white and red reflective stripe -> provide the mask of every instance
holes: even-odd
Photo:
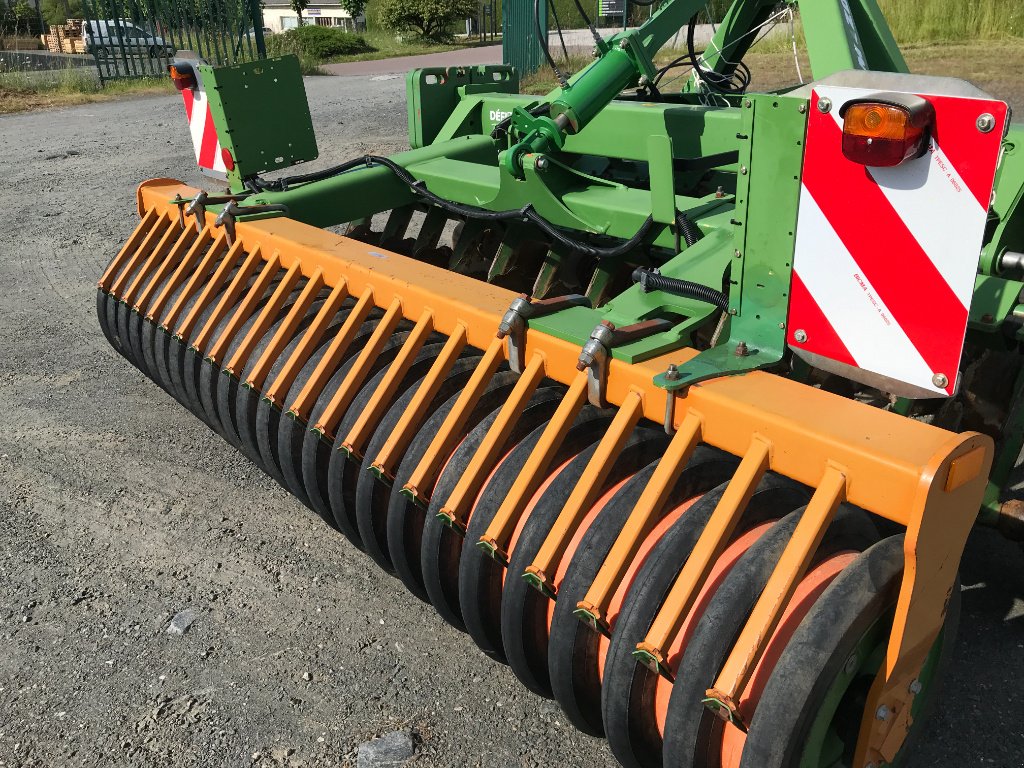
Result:
[[[197,163],[202,170],[222,178],[226,177],[227,169],[224,162],[222,149],[217,134],[213,118],[205,92],[201,88],[193,89],[186,88],[182,93],[188,122],[196,157]]]
[[[871,97],[879,91],[839,87],[820,87],[813,92],[805,153],[788,330],[790,346],[942,396],[955,390],[971,300],[1007,110],[1002,102],[949,96],[927,97],[936,108],[936,128],[926,155],[893,168],[867,168],[846,159],[841,152],[842,106],[851,100]],[[995,115],[999,129],[982,135],[975,125],[985,111]],[[833,104],[827,115],[816,109],[820,99],[827,97]],[[938,373],[947,378],[946,387],[936,385]],[[802,330],[806,340],[794,338]]]

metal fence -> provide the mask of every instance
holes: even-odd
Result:
[[[504,0],[502,5],[503,53],[503,63],[512,65],[523,75],[537,71],[542,66],[544,59],[537,31],[533,0]],[[539,9],[539,19],[543,36],[547,36],[547,0],[540,0]]]
[[[212,64],[225,65],[266,57],[260,0],[82,0],[86,16],[82,29],[85,50],[94,58],[101,82],[118,79],[164,76],[169,63],[178,51],[189,49]]]

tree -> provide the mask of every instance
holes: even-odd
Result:
[[[84,17],[84,12],[82,0],[42,0],[41,7],[41,11],[46,22],[51,25],[58,25],[66,23],[68,18],[76,18],[80,19]]]
[[[302,26],[304,22],[302,14],[305,11],[309,4],[309,0],[291,0],[291,9],[298,15],[298,25]]]
[[[340,4],[353,20],[364,14],[367,0],[340,0]]]
[[[475,16],[478,10],[478,0],[383,0],[379,14],[380,23],[385,27],[397,31],[413,31],[422,37],[431,40],[437,41],[449,38],[451,26],[458,20]]]

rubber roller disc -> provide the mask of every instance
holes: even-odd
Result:
[[[669,702],[664,729],[665,734],[663,755],[667,765],[691,765],[695,768],[717,768],[721,765],[724,721],[703,704],[706,692],[714,683],[792,535],[802,514],[802,510],[787,515],[777,523],[740,559],[712,598],[683,650]],[[824,536],[808,572],[812,574],[816,567],[832,558],[845,555],[845,564],[878,541],[877,529],[868,514],[857,508],[845,505],[839,509]],[[798,701],[790,698],[791,705]]]
[[[739,761],[733,754],[726,755],[729,765],[741,768],[781,768],[792,765],[853,765],[855,749],[868,694],[884,658],[903,574],[905,535],[885,539],[859,555],[828,587],[800,623],[782,653],[756,703]],[[936,693],[951,660],[961,608],[961,590],[956,583],[949,603],[942,632],[932,649],[917,680],[922,689],[913,700],[911,731],[892,764],[902,766],[907,755],[913,752],[936,701]]]
[[[583,732],[599,736],[604,733],[601,715],[601,682],[603,653],[607,650],[607,639],[583,622],[574,614],[577,604],[584,599],[659,463],[656,459],[632,477],[604,506],[582,537],[560,582],[550,629],[548,667],[553,694],[572,723]],[[660,519],[729,479],[734,473],[738,462],[733,456],[706,446],[698,446],[686,466],[682,469],[664,503]],[[606,618],[613,628],[618,612],[610,610]]]
[[[426,600],[418,559],[421,541],[420,536],[426,511],[400,493],[410,478],[461,394],[457,392],[434,408],[409,445],[395,473],[394,483],[391,487],[377,490],[388,490],[387,494],[373,491],[378,482],[372,475],[357,486],[356,505],[356,518],[366,551],[383,569],[394,572],[389,546],[400,548],[407,554],[405,578],[406,584],[417,597]],[[457,446],[476,425],[508,398],[518,379],[518,375],[502,367],[492,377],[461,428],[452,435],[453,445]],[[392,530],[398,533],[401,539],[390,545],[388,534]],[[432,493],[433,488],[419,489],[425,494]]]
[[[555,603],[521,578],[527,567],[532,564],[587,467],[597,446],[593,445],[575,458],[548,487],[539,499],[521,532],[511,557],[502,594],[501,627],[503,644],[509,664],[520,681],[534,692],[548,698],[552,697],[548,666],[549,620]],[[616,457],[597,496],[599,503],[607,500],[607,493],[636,474],[637,468],[645,466],[663,454],[670,438],[662,430],[640,426],[634,430]]]
[[[387,504],[391,487],[374,476],[370,470],[418,388],[418,383],[405,391],[388,410],[374,431],[355,477],[355,486],[349,485],[345,475],[337,472],[328,472],[327,483],[330,508],[337,519],[339,525],[351,529],[361,548],[365,548],[359,528],[356,512],[358,494],[369,495],[371,504]],[[455,393],[464,388],[481,358],[478,353],[470,352],[456,361],[439,386],[434,398],[427,407],[428,411],[433,410]],[[399,464],[401,457],[395,457]]]
[[[455,531],[437,517],[442,505],[449,497],[498,414],[497,409],[475,427],[454,453],[440,476],[425,518],[418,560],[427,597],[445,621],[460,629],[464,629],[459,600],[459,574],[461,557],[466,540],[462,534]],[[520,416],[516,419],[499,460],[490,476],[499,468],[502,461],[535,429],[550,420],[566,391],[562,386],[540,386]],[[404,568],[398,564],[406,557],[404,550],[400,553],[393,548],[392,557],[400,574]],[[473,512],[471,507],[468,514],[471,521]],[[389,530],[389,543],[394,541]]]
[[[480,494],[467,530],[466,539],[470,545],[464,548],[460,561],[459,586],[459,603],[466,630],[480,649],[491,658],[504,662],[505,656],[501,634],[501,610],[503,585],[507,569],[476,546],[517,481],[531,453],[541,438],[546,424],[536,428],[507,455]],[[611,421],[612,412],[587,405],[581,410],[552,459],[546,479],[554,478],[577,455],[600,440]],[[528,519],[532,505],[542,492],[543,482],[523,511],[523,520]],[[514,552],[515,539],[510,546]]]
[[[336,523],[331,509],[328,488],[328,472],[331,454],[335,447],[334,440],[308,429],[303,442],[301,455],[303,483],[309,498],[311,508],[334,528]],[[310,424],[316,425],[332,399],[358,361],[358,352],[363,350],[361,344],[359,349],[351,356],[332,378],[313,409]],[[408,336],[408,331],[391,335],[371,364],[364,380],[372,378],[387,367],[394,360]],[[340,419],[344,418],[345,413],[341,412]]]
[[[355,491],[361,474],[362,458],[349,457],[338,447],[330,453],[327,475],[328,502],[338,529],[359,547],[363,547],[355,516]],[[402,380],[398,383],[392,400],[401,399],[408,392],[415,389],[426,374],[443,348],[443,343],[434,340],[423,346],[410,364]],[[381,371],[364,385],[354,399],[337,430],[338,438],[336,445],[347,436],[369,403],[381,383],[388,373],[387,369]],[[385,403],[380,421],[373,427],[374,431],[386,419],[391,409],[392,403]],[[369,438],[361,448],[365,450],[370,443]]]
[[[623,602],[606,655],[602,687],[602,714],[606,736],[616,758],[627,768],[648,768],[660,766],[662,739],[656,711],[659,680],[665,680],[635,659],[632,654],[638,643],[643,641],[668,593],[710,519],[728,484],[724,483],[704,495],[664,531],[639,569]],[[805,505],[811,497],[807,489],[774,474],[767,474],[753,493],[733,538],[738,540],[768,521],[774,521]],[[691,614],[699,614],[703,601],[698,602]]]

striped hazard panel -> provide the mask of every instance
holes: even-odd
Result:
[[[802,357],[817,366],[907,397],[945,397],[955,391],[978,263],[1008,109],[1005,103],[975,98],[918,94],[932,103],[936,114],[930,142],[923,156],[892,168],[870,168],[850,161],[842,154],[843,106],[851,100],[869,99],[877,91],[823,86],[813,92],[807,135],[788,327],[788,344]],[[978,119],[986,114],[994,116],[996,128],[987,132],[979,129]],[[832,108],[823,112],[819,107],[823,99],[830,99]]]
[[[205,92],[201,87],[194,89],[186,88],[182,93],[185,109],[198,166],[206,174],[225,180],[228,168],[225,163],[224,152],[218,138],[214,121]]]

